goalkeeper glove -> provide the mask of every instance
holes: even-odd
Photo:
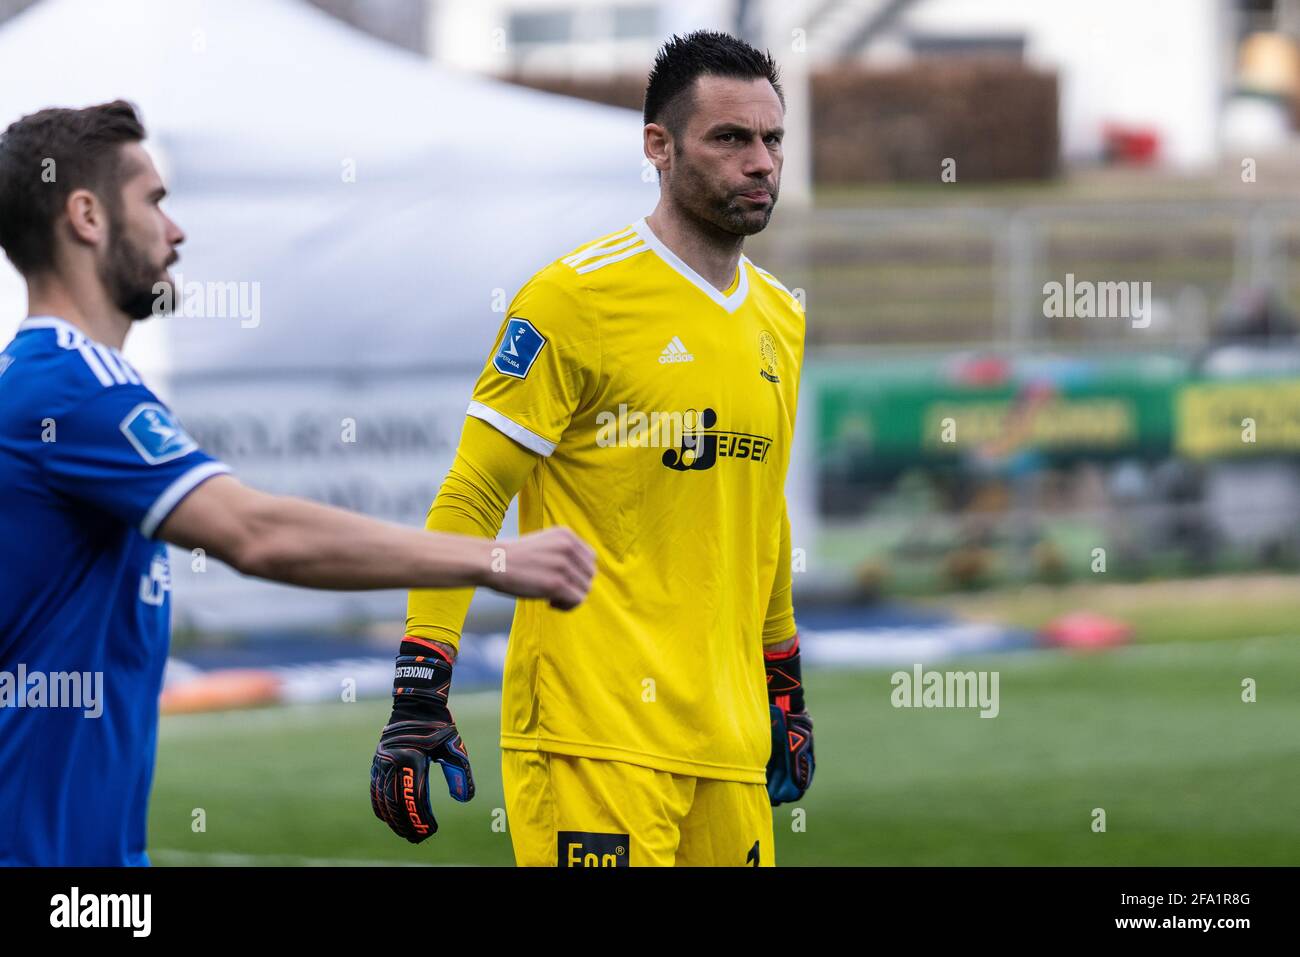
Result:
[[[452,670],[451,663],[434,643],[407,635],[400,646],[394,682],[394,705],[389,722],[382,731],[371,769],[371,795],[374,814],[400,836],[416,844],[437,832],[438,826],[431,807],[429,792],[429,767],[434,760],[440,764],[452,799],[467,803],[474,795],[474,784],[468,755],[447,706]]]
[[[771,804],[775,806],[800,799],[812,783],[815,766],[811,717],[805,709],[798,636],[796,632],[792,646],[784,652],[764,652],[771,719],[772,749],[767,768],[767,787]]]

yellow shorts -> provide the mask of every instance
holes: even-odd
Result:
[[[771,806],[765,786],[680,775],[627,763],[535,751],[502,749],[502,768],[508,825],[518,866],[773,866],[774,844]]]

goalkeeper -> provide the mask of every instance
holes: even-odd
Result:
[[[571,866],[685,865],[766,866],[774,863],[772,805],[800,799],[813,777],[812,722],[806,709],[791,591],[791,541],[784,495],[803,355],[804,313],[798,298],[743,254],[743,238],[766,227],[779,187],[784,107],[772,58],[723,33],[695,33],[664,45],[646,90],[644,150],[661,175],[659,205],[646,219],[583,246],[537,273],[516,296],[472,396],[456,459],[428,514],[429,530],[495,537],[511,500],[519,494],[521,531],[565,523],[597,548],[598,571],[587,604],[563,615],[534,600],[517,603],[505,664],[501,721],[502,770],[508,820],[517,864]],[[471,590],[411,591],[395,681],[393,714],[376,751],[371,776],[373,809],[395,832],[416,843],[436,832],[427,770],[438,761],[453,799],[469,800],[474,790],[469,758],[447,706],[453,668]]]

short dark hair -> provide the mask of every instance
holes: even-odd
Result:
[[[85,187],[96,192],[113,213],[117,208],[123,173],[119,146],[145,139],[145,129],[134,107],[124,100],[78,109],[50,108],[22,117],[0,134],[0,246],[23,276],[31,276],[54,266],[55,224],[71,192]]]
[[[673,35],[659,50],[648,79],[643,110],[644,123],[660,123],[674,134],[678,133],[691,113],[693,85],[698,77],[705,75],[742,79],[765,79],[770,82],[784,109],[785,103],[777,65],[769,52],[761,52],[749,44],[726,33],[697,30],[684,36]]]

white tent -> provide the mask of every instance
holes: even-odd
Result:
[[[652,177],[644,176],[638,115],[447,71],[367,37],[296,0],[46,0],[0,28],[0,122],[52,104],[78,106],[124,97],[140,106],[172,193],[165,206],[188,235],[175,273],[202,294],[179,317],[145,322],[127,346],[164,389],[195,436],[261,488],[311,495],[417,525],[451,458],[474,373],[481,367],[511,296],[531,273],[583,240],[617,229],[649,211],[658,195]],[[401,616],[400,594],[324,600],[320,595],[246,582],[218,569],[185,568],[173,558],[179,616],[209,626],[322,622],[346,613]],[[6,339],[23,312],[21,289],[6,262],[0,288],[0,334]],[[141,356],[141,345],[153,339],[157,353]]]

